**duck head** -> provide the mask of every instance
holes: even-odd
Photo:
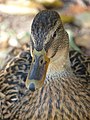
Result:
[[[28,76],[26,80],[26,87],[32,91],[36,91],[34,90],[41,88],[43,86],[46,76],[49,65],[54,61],[58,59],[58,53],[62,52],[62,49],[67,46],[68,42],[69,41],[65,40],[65,37],[67,37],[67,34],[64,29],[59,15],[57,12],[53,11],[44,10],[44,11],[39,12],[35,17],[32,23],[31,28],[30,50],[32,57],[32,63],[30,67],[30,72],[29,70]]]

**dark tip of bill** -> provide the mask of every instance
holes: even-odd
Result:
[[[35,91],[35,87],[34,83],[31,83],[29,87],[29,91],[30,89],[33,93]]]

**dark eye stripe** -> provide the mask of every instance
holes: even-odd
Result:
[[[55,36],[51,36],[50,40],[46,43],[45,48],[45,50],[48,50],[52,43],[54,38],[57,36],[55,35]],[[55,32],[53,33],[57,34],[55,33],[58,32],[60,30],[61,26],[61,23],[57,28]]]

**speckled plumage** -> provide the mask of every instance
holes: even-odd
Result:
[[[20,53],[20,55],[12,60],[12,61],[9,62],[9,64],[6,66],[6,70],[5,71],[7,71],[6,73],[7,73],[7,75],[5,75],[5,73],[3,73],[4,71],[2,71],[1,75],[0,75],[0,80],[2,80],[2,83],[1,83],[1,81],[0,81],[0,88],[2,89],[0,91],[2,92],[0,93],[0,106],[2,106],[0,107],[0,116],[1,116],[1,119],[5,119],[6,118],[8,120],[11,115],[11,112],[10,112],[11,110],[10,111],[8,109],[12,105],[12,102],[15,102],[19,100],[20,96],[23,96],[25,94],[25,90],[27,91],[23,82],[23,80],[25,80],[30,66],[29,66],[29,61],[31,59],[31,57],[29,58],[30,55],[29,53],[29,51],[24,52]],[[87,80],[89,80],[89,75],[86,75],[85,72],[87,72],[87,70],[85,69],[85,66],[82,66],[82,64],[81,64],[81,67],[80,66],[77,69],[75,67],[77,67],[77,65],[75,65],[78,62],[78,65],[80,65],[80,61],[81,59],[80,59],[80,56],[79,55],[77,60],[77,57],[76,58],[74,58],[74,55],[77,55],[78,53],[74,51],[71,51],[69,52],[70,53],[70,60],[73,61],[71,62],[72,64],[71,64],[74,70],[74,72],[78,77],[83,77],[86,78],[86,81],[85,81],[86,82],[86,87],[88,84],[90,84],[90,83],[88,83],[89,81],[87,82]],[[38,103],[39,105],[38,106],[40,106],[40,101],[41,101],[41,99],[44,100],[44,98],[46,99],[45,96],[47,96],[48,97],[48,94],[50,93],[50,94],[54,92],[51,92],[51,90],[53,90],[53,88],[52,89],[50,88],[51,85],[50,86],[48,86],[49,88],[48,88],[50,90],[49,93],[47,94],[47,92],[48,90],[45,90],[46,91],[46,93],[43,93],[44,92],[43,87],[42,90],[41,89],[38,98],[37,98],[39,102],[39,103]],[[25,98],[26,100],[22,102],[21,102],[22,101],[22,98],[20,102],[21,102],[21,105],[19,107],[23,105],[25,105],[24,107],[27,109],[27,106],[25,104],[26,104],[26,102],[28,103],[29,101],[28,100],[31,98],[28,98],[30,96],[31,93],[28,93],[27,96],[28,96],[27,99],[26,99],[26,97]],[[22,65],[25,65],[25,62],[27,60],[26,64],[27,63],[28,67],[26,68],[27,70],[26,73],[23,71],[24,70],[24,67],[22,67],[22,72],[20,72],[20,70],[19,70],[21,68],[20,66]],[[58,96],[58,100],[55,100],[58,101],[57,105],[60,105],[60,101],[59,101],[60,95]],[[52,100],[51,98],[48,98],[48,101],[50,101],[50,104],[51,104]],[[17,70],[14,68],[14,65],[18,66],[18,69]],[[8,82],[8,79],[6,80],[7,77],[9,77],[10,79],[9,81],[12,81],[12,82]],[[17,109],[18,106],[15,105],[14,103],[13,107],[16,106],[14,109]],[[11,72],[11,75],[10,74],[8,74],[11,71],[11,69],[13,69],[14,68],[14,71]],[[19,75],[20,75],[20,79],[17,79],[15,80],[15,78],[18,78]],[[56,87],[57,87],[57,84],[59,85],[58,83],[54,82],[54,84],[56,84]],[[58,91],[59,89],[56,88],[56,91]],[[19,113],[19,109],[18,109],[17,113]],[[3,87],[1,86],[1,84],[3,84]],[[16,87],[17,89],[15,89],[15,86],[18,86]],[[16,84],[13,84],[13,83],[15,83],[16,80]],[[15,71],[17,71],[15,75]],[[12,73],[13,73],[13,77],[12,77]],[[43,95],[43,99],[42,99],[42,95]],[[16,114],[16,112],[12,114]],[[4,82],[5,79],[6,83]],[[11,85],[10,83],[12,83],[12,86]],[[11,90],[9,91],[8,88]],[[8,93],[5,92],[8,91]],[[57,92],[57,95],[59,92]],[[60,108],[60,106],[57,107]],[[52,111],[52,110],[49,110],[49,111]],[[21,117],[22,117],[22,114],[21,114]],[[24,59],[22,59],[23,57]],[[80,60],[78,61],[78,59]],[[83,70],[81,71],[81,69]],[[80,72],[82,73],[80,74]],[[18,75],[17,73],[19,73]],[[13,82],[12,80],[14,80]],[[39,98],[39,96],[41,97]],[[35,107],[34,105],[33,107]],[[84,67],[84,70],[83,67]],[[49,81],[49,78],[48,78]],[[53,85],[53,82],[52,82]],[[25,59],[27,59],[25,60]],[[72,60],[72,59],[74,59]],[[87,62],[89,64],[89,63]],[[17,63],[19,63],[17,64]],[[13,66],[11,67],[11,66]],[[79,69],[79,68],[81,68]],[[82,72],[82,71],[84,71]],[[6,76],[8,76],[6,77]],[[44,88],[44,89],[46,89]],[[7,98],[8,97],[8,99]],[[27,99],[29,99],[27,100]],[[36,102],[38,102],[36,101]],[[16,104],[18,104],[16,103]],[[50,108],[50,109],[52,109]],[[74,52],[74,53],[73,52]],[[73,62],[73,63],[72,62]],[[85,62],[84,63],[85,63]],[[86,67],[87,67],[87,66]],[[79,74],[80,74],[80,75]],[[70,77],[70,76],[69,76]],[[10,78],[11,77],[11,78]],[[58,82],[58,81],[57,81]],[[8,86],[9,85],[9,86]],[[8,87],[7,87],[8,86]],[[13,86],[13,87],[12,87]],[[4,89],[3,89],[4,88]],[[6,89],[7,88],[7,89]],[[55,88],[54,89],[55,89]],[[26,101],[26,102],[25,102]],[[25,102],[25,103],[24,103]],[[73,103],[72,103],[73,104]],[[10,108],[11,109],[11,108]],[[29,112],[29,111],[28,111]],[[24,119],[24,118],[23,119]]]
[[[65,76],[62,76],[62,78],[60,73],[60,79],[57,79],[57,75],[53,77],[53,75],[51,81],[43,86],[40,90],[33,92],[35,93],[27,92],[29,93],[16,104],[14,104],[14,105],[11,109],[14,107],[13,111],[12,112],[11,120],[15,120],[13,119],[20,120],[30,120],[28,119],[37,120],[43,120],[41,119],[48,120],[64,120],[62,119],[69,120],[89,120],[90,116],[90,108],[89,103],[90,105],[89,92],[89,87],[88,83],[84,84],[85,80],[79,81],[80,79],[79,80],[74,77],[76,76],[71,76],[65,73]],[[64,73],[62,74],[64,75]],[[50,78],[49,79],[50,81]]]
[[[89,80],[90,82],[90,57],[78,52],[75,50],[70,50],[69,52],[69,56],[71,64],[71,67],[73,71],[76,76],[87,80],[88,81]]]
[[[24,95],[19,97],[17,101],[13,102],[9,105],[8,105],[6,110],[4,111],[8,112],[7,117],[3,110],[2,118],[3,117],[2,119],[11,120],[62,120],[89,120],[90,118],[90,81],[85,79],[77,78],[73,73],[71,68],[70,67],[69,54],[68,56],[69,48],[69,43],[67,34],[63,28],[61,20],[59,19],[59,15],[54,11],[43,11],[38,14],[34,19],[32,27],[35,27],[32,32],[31,33],[32,40],[31,38],[32,54],[34,48],[38,50],[39,52],[44,47],[50,59],[50,63],[47,72],[45,80],[43,86],[35,91],[36,92],[26,91]],[[38,29],[36,30],[35,28],[36,23],[42,23],[42,20],[40,22],[39,19],[43,18],[43,16],[47,16],[44,18],[48,18],[49,19],[45,19],[44,24],[46,24],[47,25],[43,28],[46,36],[43,39],[36,34],[42,34],[42,29],[38,31]],[[53,15],[57,18],[55,24],[55,28],[50,21],[51,21],[55,22],[52,16]],[[51,26],[50,32],[49,36],[47,30],[48,26],[50,23],[52,27]],[[42,43],[40,44],[38,43],[38,39]],[[13,62],[9,65],[13,66]],[[4,97],[2,100],[4,101],[4,99],[7,101]],[[27,69],[27,74],[29,70],[30,69]],[[0,101],[4,104],[6,103],[4,102]],[[50,20],[49,17],[53,19]],[[28,62],[26,63],[30,62],[28,58]],[[48,23],[49,20],[49,24],[47,24],[45,23]],[[21,63],[17,63],[18,65]],[[7,79],[6,82],[8,82]],[[37,40],[36,37],[38,38]],[[37,20],[38,17],[38,21]]]
[[[0,119],[1,118],[5,119],[4,116],[6,117],[6,115],[8,120],[9,114],[10,116],[8,109],[8,107],[13,103],[11,102],[15,102],[18,101],[20,97],[21,97],[25,94],[27,90],[25,86],[25,83],[24,83],[26,79],[28,72],[28,71],[30,68],[31,61],[32,59],[29,51],[24,51],[26,52],[21,52],[20,55],[19,55],[10,61],[2,72],[1,71],[0,78],[0,104],[1,112],[0,112],[2,116],[2,118],[0,115]]]

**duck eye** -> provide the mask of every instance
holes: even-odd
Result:
[[[39,62],[42,64],[43,63],[43,59]]]
[[[53,38],[56,37],[56,30],[53,35]]]
[[[39,62],[39,63],[41,66],[44,62],[44,58],[41,58]]]

